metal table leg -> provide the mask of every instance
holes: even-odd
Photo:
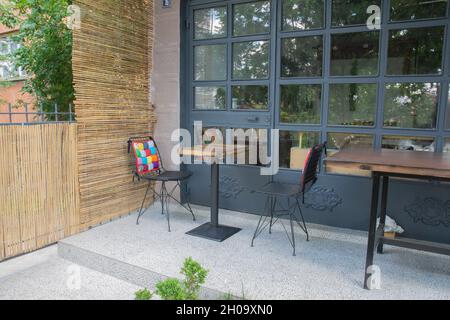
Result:
[[[386,220],[387,212],[388,193],[389,185],[389,177],[387,176],[383,176],[382,192],[381,201],[380,225],[380,227],[382,230],[382,236],[384,233],[384,228]],[[383,242],[384,241],[380,240],[377,247],[377,253],[382,254],[383,252]]]
[[[219,224],[219,164],[215,163],[211,165],[211,215],[210,222],[188,232],[186,233],[189,235],[195,236],[215,241],[222,242],[235,234],[242,230],[239,228],[224,226]]]
[[[367,249],[365,270],[364,287],[365,289],[369,289],[368,282],[370,279],[371,274],[368,273],[369,269],[373,264],[374,251],[375,247],[376,229],[376,224],[378,209],[379,192],[380,180],[380,175],[374,171],[372,178],[373,179],[372,184],[372,191],[371,208],[369,228],[368,241]]]

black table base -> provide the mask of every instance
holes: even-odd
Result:
[[[203,238],[219,242],[222,242],[229,238],[243,229],[233,227],[225,226],[215,226],[210,223],[206,223],[186,233],[186,234]]]
[[[242,230],[238,228],[220,225],[219,220],[219,164],[214,162],[211,166],[211,222],[207,223],[188,232],[186,234],[199,237],[206,239],[215,241],[222,242]]]

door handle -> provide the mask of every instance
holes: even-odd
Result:
[[[249,117],[247,118],[248,122],[258,122],[259,120],[259,118],[255,116],[256,117]]]

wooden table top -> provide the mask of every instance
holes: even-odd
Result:
[[[222,148],[223,156],[237,155],[246,152],[247,148],[245,145],[209,145],[205,145],[202,150],[200,147],[182,148],[179,151],[180,155],[183,156],[208,157],[213,158],[217,157],[217,150],[221,150],[219,149]]]
[[[361,150],[363,149],[354,150],[348,149],[337,153],[325,159],[326,172],[347,174],[351,172],[361,175],[369,175],[373,172],[382,172],[404,174],[409,174],[421,176],[428,176],[440,178],[450,178],[450,154],[429,152],[391,150],[381,149],[383,150]]]

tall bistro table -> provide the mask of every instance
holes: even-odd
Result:
[[[369,269],[373,264],[375,245],[379,254],[383,253],[383,244],[431,252],[441,254],[450,255],[450,245],[399,237],[393,238],[383,237],[387,211],[388,191],[390,178],[400,178],[443,181],[450,182],[450,156],[442,153],[388,150],[345,150],[325,159],[325,165],[328,173],[365,175],[372,177],[372,191],[368,240],[364,283],[364,288],[369,289],[369,280],[371,275]],[[380,179],[382,179],[380,226],[376,227],[378,211]]]
[[[223,156],[227,157],[232,155],[236,156],[246,150],[245,146],[233,145],[223,145],[204,149],[196,147],[190,148],[183,148],[179,151],[181,156],[208,157],[212,160],[211,163],[211,215],[210,222],[204,224],[186,233],[189,235],[195,236],[215,241],[222,242],[239,232],[242,229],[219,224],[219,189],[220,175],[219,170],[220,162],[217,158],[217,148],[222,148],[223,152]]]

